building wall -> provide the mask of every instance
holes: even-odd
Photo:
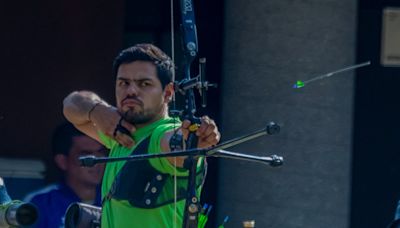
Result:
[[[63,98],[69,93],[75,90],[86,89],[95,91],[111,103],[114,103],[113,80],[111,73],[112,60],[119,50],[123,41],[124,9],[124,1],[69,1],[37,1],[7,2],[2,5],[0,14],[2,33],[0,47],[1,70],[0,85],[0,157],[31,158],[51,160],[50,147],[50,140],[53,129],[63,120],[62,109]]]
[[[355,64],[356,1],[329,0],[319,1],[315,0],[299,1],[288,0],[270,1],[249,1],[231,0],[225,2],[222,93],[221,128],[224,133],[224,139],[229,139],[263,127],[271,120],[281,125],[281,131],[279,135],[263,137],[233,148],[231,150],[263,156],[278,154],[285,158],[284,166],[273,168],[261,164],[223,159],[219,162],[218,218],[220,222],[226,214],[230,216],[229,227],[240,227],[243,220],[254,219],[257,227],[348,227],[350,217],[349,212],[350,178],[354,72],[349,72],[311,83],[300,89],[295,89],[291,86],[298,80],[306,80],[350,65]]]

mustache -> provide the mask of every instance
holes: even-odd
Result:
[[[127,96],[127,97],[123,99],[121,103],[123,103],[128,100],[133,100],[135,102],[140,103],[138,104],[143,105],[143,103],[139,98],[131,96]]]

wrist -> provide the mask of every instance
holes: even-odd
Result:
[[[87,120],[91,122],[93,122],[92,119],[92,114],[97,107],[102,104],[104,103],[101,101],[96,101],[92,106],[87,113]]]
[[[86,115],[87,121],[89,121],[93,123],[94,117],[94,113],[100,111],[101,112],[105,110],[103,109],[108,109],[113,106],[108,104],[108,103],[103,100],[99,98],[97,99],[92,100],[91,104],[90,109],[86,109],[88,110]],[[98,110],[99,108],[103,110]],[[97,109],[98,111],[96,111]]]

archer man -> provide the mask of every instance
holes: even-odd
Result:
[[[110,149],[109,157],[118,157],[136,154],[170,152],[170,140],[177,135],[187,138],[190,121],[186,120],[182,122],[168,116],[168,104],[171,100],[174,92],[172,77],[174,65],[170,57],[158,48],[151,44],[138,44],[121,52],[115,59],[113,66],[113,73],[116,78],[115,90],[116,100],[116,107],[110,105],[93,92],[85,91],[74,91],[64,99],[63,111],[66,118],[78,129],[103,144]],[[184,212],[188,170],[183,168],[184,157],[175,158],[156,158],[148,160],[129,162],[115,162],[107,163],[102,184],[102,212],[101,227],[144,227],[149,228],[182,227]],[[197,148],[206,148],[217,144],[220,139],[220,134],[214,121],[204,115],[196,133],[198,140]],[[204,176],[205,163],[204,159],[198,159],[196,179],[201,180]],[[200,194],[201,186],[197,186],[197,194]],[[175,192],[175,183],[177,187]]]

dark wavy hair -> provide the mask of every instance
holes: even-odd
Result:
[[[136,61],[148,61],[154,63],[156,67],[157,71],[157,75],[160,81],[163,89],[168,83],[172,82],[172,78],[174,67],[173,62],[169,56],[160,49],[152,44],[143,43],[141,44],[137,44],[133,46],[123,50],[118,54],[114,61],[113,66],[113,74],[115,78],[117,75],[118,69],[121,64],[130,63]]]

